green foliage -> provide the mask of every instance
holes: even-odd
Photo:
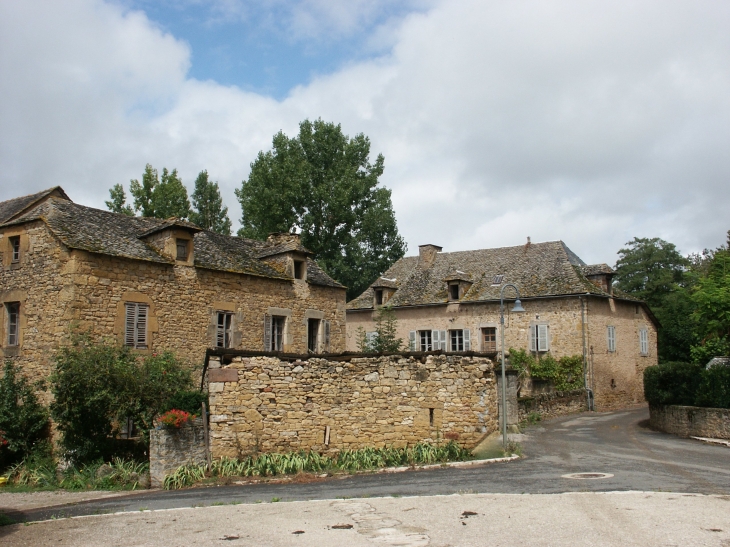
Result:
[[[700,335],[703,339],[722,338],[730,335],[730,250],[726,247],[716,250],[707,270],[707,274],[699,279],[692,294],[692,299],[696,305],[696,310],[694,316],[697,321]]]
[[[566,356],[556,359],[549,353],[536,358],[523,349],[517,350],[510,348],[509,353],[510,366],[519,372],[521,376],[528,375],[532,378],[551,381],[555,389],[559,391],[568,391],[582,388],[584,384],[583,373],[583,357],[580,355]]]
[[[365,331],[360,327],[357,332],[357,345],[359,351],[367,353],[374,353],[397,352],[403,350],[405,345],[402,338],[396,338],[397,328],[397,319],[391,307],[384,306],[375,311],[375,335],[371,341],[368,341]]]
[[[694,405],[696,406],[716,408],[726,408],[730,409],[730,366],[714,366],[708,369],[703,370],[696,395]]]
[[[471,459],[471,452],[451,441],[443,445],[433,445],[429,443],[419,443],[411,447],[399,448],[388,447],[380,448],[365,448],[357,450],[341,450],[334,458],[310,451],[306,452],[302,451],[283,454],[272,453],[246,457],[241,460],[226,458],[214,461],[210,473],[206,473],[206,467],[202,465],[185,465],[166,477],[163,484],[165,489],[176,489],[191,485],[202,480],[208,476],[222,477],[274,476],[305,472],[316,473],[341,470],[350,472],[388,467],[439,463]]]
[[[105,202],[105,204],[110,211],[123,214],[130,216],[134,216],[134,213],[131,206],[126,204],[126,194],[122,184],[117,183],[109,190],[110,196],[110,200]]]
[[[680,362],[668,362],[655,366],[647,367],[644,372],[644,391],[646,400],[650,404],[673,405],[694,405],[698,388],[701,382],[702,368],[695,364]]]
[[[700,365],[706,365],[712,358],[720,356],[730,356],[730,337],[726,336],[720,338],[710,338],[704,341],[704,343],[693,345],[690,350],[691,360],[693,362]]]
[[[192,386],[191,374],[170,352],[139,359],[127,348],[104,343],[95,344],[84,338],[78,338],[70,345],[61,348],[55,355],[55,369],[50,379],[54,400],[51,406],[51,414],[62,435],[61,443],[67,458],[74,462],[87,463],[101,459],[107,460],[116,453],[119,447],[114,438],[115,424],[127,418],[132,418],[137,426],[146,431],[152,427],[152,421],[173,395]]]
[[[209,180],[207,171],[200,172],[195,182],[195,188],[191,197],[194,209],[190,216],[190,221],[204,229],[226,235],[230,235],[231,231],[231,222],[227,215],[228,209],[223,204],[219,189],[218,183]]]
[[[202,411],[202,403],[206,402],[206,408],[209,408],[208,394],[204,392],[189,390],[177,392],[170,397],[160,409],[160,414],[173,409],[182,410],[195,415],[200,415]]]
[[[0,470],[17,461],[28,457],[35,453],[41,453],[48,452],[49,417],[47,409],[39,403],[35,391],[43,388],[42,384],[31,384],[25,377],[18,373],[17,368],[11,361],[6,361],[3,370],[3,375],[0,379],[0,430],[5,441],[4,446],[0,446]]]
[[[190,204],[186,188],[179,177],[176,168],[170,172],[164,167],[161,179],[157,170],[147,163],[141,183],[136,179],[130,180],[130,190],[133,200],[133,207],[126,204],[126,195],[121,184],[114,185],[110,190],[110,200],[105,202],[108,209],[114,212],[131,215],[138,211],[143,217],[152,217],[166,219],[172,217],[183,219],[188,219],[191,214]]]
[[[392,206],[390,190],[377,185],[384,168],[384,158],[379,154],[374,163],[369,162],[370,142],[362,133],[350,138],[342,133],[340,125],[320,121],[302,121],[298,137],[290,138],[281,132],[273,137],[273,151],[261,152],[252,164],[249,178],[235,191],[243,212],[239,236],[264,240],[270,232],[290,232],[296,228],[301,234],[303,245],[313,251],[319,264],[334,278],[348,287],[348,299],[358,295],[382,272],[405,254],[406,246],[398,231]]]

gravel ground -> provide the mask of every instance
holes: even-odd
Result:
[[[730,547],[730,496],[644,492],[587,493],[535,494],[470,494],[397,498],[363,498],[338,500],[215,506],[82,517],[0,527],[0,543],[4,546],[69,546],[162,547],[227,545],[256,546],[348,547],[394,545],[405,547],[438,546],[525,546],[580,545],[628,547],[707,546]]]

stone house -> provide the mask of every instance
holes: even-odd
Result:
[[[357,350],[359,334],[374,335],[374,310],[384,305],[391,307],[397,319],[398,336],[404,340],[412,351],[476,351],[496,355],[500,347],[500,290],[505,283],[518,286],[525,313],[511,313],[515,294],[509,287],[505,292],[505,348],[526,349],[539,358],[549,352],[555,357],[582,355],[587,373],[586,384],[593,391],[596,409],[615,408],[643,402],[643,369],[657,363],[657,322],[647,304],[612,288],[613,270],[605,264],[587,265],[562,242],[529,243],[513,247],[446,253],[437,245],[419,246],[419,256],[405,257],[398,261],[361,295],[347,304],[347,350]],[[531,395],[528,381],[520,394]]]
[[[256,241],[205,231],[186,221],[133,217],[74,204],[59,187],[41,193],[0,203],[0,357],[16,359],[30,378],[45,378],[50,371],[52,352],[67,340],[72,329],[90,333],[93,337],[112,339],[143,354],[170,349],[192,365],[202,364],[208,347],[303,353],[342,352],[345,348],[345,288],[325,274],[295,234],[272,234],[267,241]]]

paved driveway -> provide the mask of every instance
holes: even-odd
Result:
[[[453,468],[392,474],[373,474],[332,478],[310,484],[262,484],[200,488],[177,491],[142,492],[118,497],[16,513],[16,519],[39,520],[62,516],[88,515],[145,509],[163,509],[239,503],[259,503],[273,500],[292,501],[345,499],[351,498],[421,496],[474,493],[541,494],[572,492],[645,491],[696,493],[730,495],[730,448],[706,444],[653,431],[647,428],[648,410],[640,409],[626,412],[578,414],[539,424],[528,429],[522,443],[525,457],[517,461],[464,468]],[[601,473],[612,475],[606,478],[584,479],[563,478],[563,474]]]

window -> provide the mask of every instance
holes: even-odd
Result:
[[[496,331],[496,327],[488,327],[482,329],[483,340],[482,349],[483,352],[497,352]]]
[[[188,240],[182,239],[176,239],[177,255],[177,260],[186,261],[188,260]]]
[[[499,285],[502,283],[504,276],[503,274],[498,274],[500,275],[495,275],[492,281],[492,285]]]
[[[320,320],[310,318],[307,322],[308,329],[307,338],[307,348],[310,353],[317,353],[319,350],[319,346],[318,342],[319,338]]]
[[[383,303],[383,290],[379,289],[374,290],[375,298],[375,305],[382,305]]]
[[[607,346],[609,352],[616,352],[616,347],[615,326],[607,326]]]
[[[648,333],[647,329],[640,329],[639,331],[640,351],[641,355],[648,355],[649,351],[648,340]]]
[[[18,302],[6,303],[7,317],[7,346],[19,346],[19,319],[20,303]]]
[[[454,352],[457,351],[470,351],[470,331],[467,329],[456,329],[449,331],[450,351]]]
[[[149,305],[141,303],[125,303],[125,334],[124,345],[138,349],[148,349],[147,330]]]
[[[294,260],[294,275],[295,279],[305,279],[305,262],[300,260]]]
[[[272,316],[266,315],[265,320],[264,339],[265,351],[283,351],[284,332],[286,321],[286,317],[282,316]]]
[[[20,260],[20,236],[12,236],[14,237],[9,237],[9,241],[11,249],[11,263],[18,263]]]
[[[530,350],[533,352],[545,352],[549,351],[549,347],[548,324],[538,324],[536,325],[531,325],[530,330]]]
[[[418,331],[419,341],[419,351],[433,351],[432,335],[432,331],[428,330],[424,330],[422,331]]]
[[[216,341],[216,347],[223,348],[228,348],[232,347],[232,335],[233,313],[227,312],[217,312]]]
[[[450,284],[449,287],[449,299],[452,300],[459,300],[459,285],[457,284]]]

